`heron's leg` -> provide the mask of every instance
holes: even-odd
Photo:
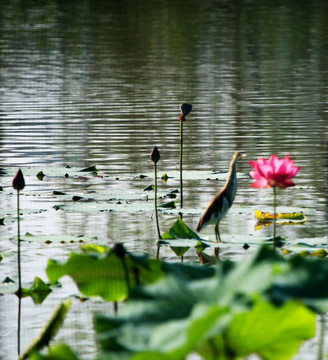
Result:
[[[219,242],[221,242],[221,240],[219,230],[219,222],[215,225],[215,230],[216,240],[217,244]]]

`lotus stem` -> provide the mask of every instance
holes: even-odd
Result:
[[[17,348],[19,358],[20,356],[20,344],[21,312],[21,299],[22,295],[21,274],[21,263],[20,240],[20,205],[19,200],[20,190],[23,190],[25,186],[25,182],[23,174],[20,168],[13,179],[12,184],[13,188],[17,191],[17,245],[18,279],[18,289],[16,293],[18,297],[18,316],[17,339]]]
[[[179,160],[180,164],[180,206],[181,210],[183,206],[183,186],[182,171],[182,167],[183,149],[183,121],[180,121],[180,162]]]
[[[17,349],[18,357],[20,360],[20,338],[21,320],[21,297],[18,297],[18,318],[17,335]]]
[[[20,192],[18,189],[17,194],[17,250],[18,270],[18,297],[21,297],[21,288],[22,290],[21,281],[21,260],[20,241],[20,209],[19,196]]]
[[[154,198],[155,204],[155,212],[156,222],[158,237],[158,239],[161,239],[159,224],[158,216],[157,201],[157,163],[154,163],[154,174],[155,178],[154,180],[154,184],[155,200]]]
[[[273,250],[275,250],[275,246],[276,230],[276,187],[273,187]]]
[[[21,261],[20,240],[20,212],[19,195],[20,191],[18,189],[17,191],[17,251],[18,273],[18,289],[16,293],[18,297],[18,314],[17,335],[17,349],[19,359],[20,357],[20,348],[21,344],[20,343],[21,321],[21,298],[22,293],[21,276]]]
[[[183,147],[183,122],[186,121],[186,117],[190,112],[192,110],[192,106],[191,104],[183,103],[184,104],[180,104],[180,108],[181,114],[179,118],[180,124],[180,207],[182,210],[183,204],[183,188],[182,171],[182,167]],[[180,216],[182,219],[182,214]]]
[[[158,216],[157,201],[157,163],[160,159],[160,153],[157,147],[155,145],[150,155],[150,159],[154,164],[154,190],[155,196],[154,194],[155,211],[156,225],[157,227],[158,239],[161,239],[160,231],[159,226]],[[159,257],[159,253],[160,247],[158,244],[157,248],[157,252],[156,259],[160,258]]]

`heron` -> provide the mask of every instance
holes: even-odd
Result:
[[[232,159],[230,163],[228,176],[224,186],[216,195],[211,201],[205,210],[198,223],[196,231],[199,232],[205,227],[210,224],[215,224],[214,231],[215,229],[216,241],[217,243],[221,241],[219,229],[219,224],[221,220],[228,212],[234,201],[237,189],[237,182],[236,169],[238,161],[241,157],[245,157],[246,155],[239,151],[233,153]]]

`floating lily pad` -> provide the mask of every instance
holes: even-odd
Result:
[[[159,205],[158,207],[163,208],[176,208],[176,205],[174,201],[169,201],[171,202],[164,203]]]
[[[90,167],[90,171],[88,168],[83,168],[85,169],[71,167],[69,168],[64,167],[38,166],[33,167],[26,167],[22,168],[22,173],[23,171],[24,176],[30,176],[34,177],[38,175],[42,175],[42,179],[44,176],[51,177],[64,177],[66,173],[71,177],[80,177],[82,172],[86,172],[94,175],[95,170],[92,170],[96,167]],[[8,168],[5,175],[14,176],[17,171],[17,168]]]
[[[52,291],[50,287],[46,284],[39,278],[35,276],[34,282],[22,283],[22,297],[31,296],[35,304],[41,304],[51,291]],[[16,294],[18,288],[18,284],[11,279],[7,277],[0,285],[0,294],[3,295]]]
[[[76,202],[74,201],[79,201],[83,199],[83,197],[81,196],[74,195],[72,198],[73,201]]]
[[[27,233],[19,238],[23,241],[32,242],[37,242],[49,244],[54,243],[82,243],[95,241],[98,237],[89,237],[82,235],[77,235],[79,236],[60,234],[62,235],[56,235],[54,234],[50,235],[40,234],[36,235],[29,233]],[[14,237],[13,240],[15,239]]]
[[[98,172],[98,170],[96,166],[94,165],[92,166],[90,166],[86,168],[79,170],[82,172]]]
[[[53,195],[57,196],[62,195],[66,195],[66,193],[64,192],[54,190],[53,193]]]
[[[42,172],[44,171],[39,171],[36,175],[37,179],[38,178],[41,182],[45,176],[46,175]]]
[[[188,171],[183,171],[183,179],[186,180],[220,180],[224,181],[226,180],[228,175],[228,171],[210,171],[194,170]],[[168,181],[171,178],[175,179],[179,179],[180,177],[180,172],[177,170],[170,170],[163,174],[164,178]],[[245,178],[249,179],[250,178],[249,173],[237,173],[237,178]],[[145,175],[149,177],[149,178],[153,178],[154,177],[154,173],[146,173]]]

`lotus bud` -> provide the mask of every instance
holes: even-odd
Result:
[[[21,169],[19,169],[13,179],[12,184],[13,188],[18,191],[23,190],[25,186],[25,181]]]
[[[160,153],[157,147],[155,145],[151,153],[150,157],[151,161],[152,161],[156,164],[160,159]]]

